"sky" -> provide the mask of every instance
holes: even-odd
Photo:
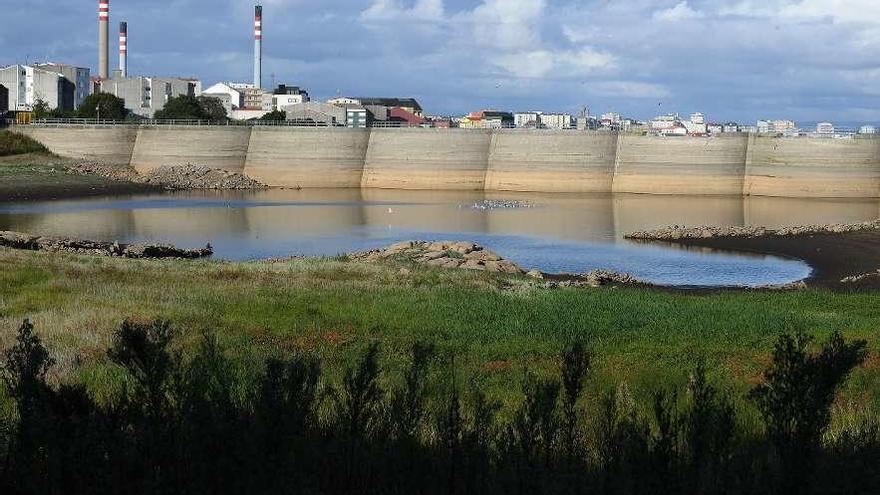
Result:
[[[264,87],[276,82],[306,87],[314,99],[336,96],[415,96],[428,113],[457,115],[480,109],[563,111],[576,114],[585,105],[592,114],[613,111],[642,120],[666,112],[703,112],[709,120],[750,122],[759,118],[849,122],[880,122],[880,0],[264,0]],[[116,67],[115,31],[119,21],[129,21],[129,70],[134,75],[197,76],[207,85],[220,81],[250,81],[253,61],[252,22],[253,0],[111,0],[111,69]],[[0,31],[0,65],[50,60],[97,68],[97,0],[4,0],[4,29]]]

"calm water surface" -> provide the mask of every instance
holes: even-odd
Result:
[[[876,220],[880,207],[877,200],[829,200],[766,198],[456,192],[377,190],[273,190],[256,192],[193,192],[0,205],[0,229],[128,242],[159,241],[192,248],[211,242],[218,258],[241,260],[294,255],[330,255],[380,247],[404,239],[471,240],[486,246],[526,267],[551,272],[582,272],[598,268],[619,270],[658,284],[710,286],[739,285],[751,286],[795,281],[809,276],[810,268],[800,261],[770,257],[634,244],[621,238],[628,232],[668,225],[753,225],[772,226]],[[534,204],[529,208],[483,210],[473,206],[485,199],[518,200]]]

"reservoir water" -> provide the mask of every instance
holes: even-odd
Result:
[[[670,225],[752,225],[773,227],[821,223],[856,222],[877,219],[880,206],[877,200],[835,200],[744,197],[694,197],[641,195],[504,193],[338,189],[330,190],[272,190],[253,192],[188,192],[56,201],[0,204],[0,229],[124,242],[158,241],[190,248],[212,243],[217,259],[244,260],[297,255],[324,256],[376,248],[405,239],[446,240],[468,240],[480,243],[530,270],[577,273],[597,269],[618,270],[657,284],[700,286],[753,286],[792,282],[809,276],[810,268],[801,261],[765,256],[682,249],[671,246],[635,244],[622,238],[628,232]],[[521,201],[525,206],[506,208],[485,207],[486,200]]]

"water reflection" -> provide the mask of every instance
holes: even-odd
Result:
[[[748,225],[781,226],[799,224],[866,221],[878,218],[880,203],[876,200],[842,200],[767,198],[659,196],[620,194],[552,194],[446,191],[409,191],[368,189],[296,190],[279,189],[255,192],[196,192],[0,205],[0,229],[129,242],[149,240],[196,246],[211,242],[220,258],[245,259],[295,254],[322,255],[377,247],[398,240],[411,237],[468,239],[482,242],[527,266],[552,271],[582,271],[599,267],[624,270],[656,282],[712,285],[782,283],[805,277],[810,270],[800,262],[772,258],[678,250],[670,247],[635,245],[621,239],[628,232],[668,225]],[[524,200],[536,205],[532,208],[482,210],[471,207],[485,199]]]

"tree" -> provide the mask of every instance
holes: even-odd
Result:
[[[275,110],[268,113],[256,120],[267,121],[285,121],[287,118],[287,113],[279,110]]]
[[[37,99],[33,106],[33,113],[34,118],[39,119],[43,119],[48,118],[52,116],[52,110],[49,106],[47,102],[41,99]]]
[[[126,116],[127,112],[124,100],[108,93],[94,93],[85,98],[78,111],[78,116],[82,118],[97,118],[109,120],[123,120]]]
[[[169,98],[163,108],[155,113],[154,118],[159,119],[196,120],[211,120],[205,113],[199,101],[196,97],[188,95],[182,95]]]
[[[218,97],[199,96],[197,99],[201,108],[204,117],[214,121],[224,121],[228,118],[226,110]]]
[[[812,468],[812,462],[821,447],[822,436],[826,432],[831,420],[831,407],[838,389],[842,385],[853,370],[867,359],[867,343],[864,339],[847,343],[839,333],[835,331],[817,354],[808,353],[808,347],[812,339],[804,334],[780,336],[774,348],[772,365],[764,372],[764,380],[751,391],[749,396],[756,404],[766,423],[770,439],[778,450],[786,477],[785,482],[787,491],[800,490]]]

